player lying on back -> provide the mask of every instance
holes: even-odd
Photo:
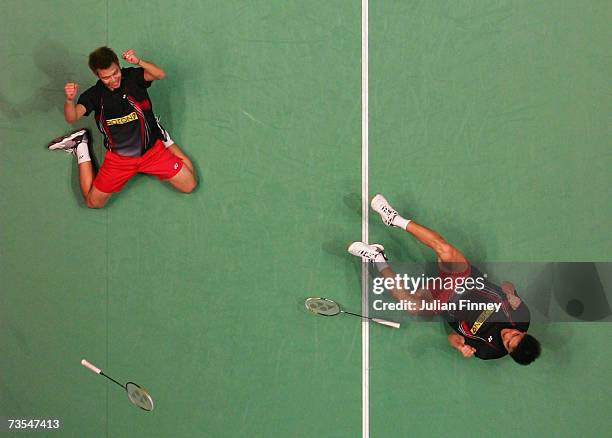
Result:
[[[530,317],[529,309],[517,294],[513,285],[505,281],[500,287],[488,281],[476,267],[472,266],[461,252],[437,233],[413,221],[405,219],[394,210],[382,195],[376,195],[371,202],[372,208],[379,214],[386,225],[401,228],[415,237],[418,241],[431,248],[437,255],[440,283],[447,287],[433,287],[411,291],[393,286],[390,291],[394,298],[412,304],[406,309],[413,314],[442,314],[454,331],[448,337],[449,344],[456,349],[465,357],[475,356],[481,359],[496,359],[509,355],[519,364],[528,365],[540,355],[541,348],[539,342],[532,336],[527,333],[529,327]],[[383,277],[394,279],[396,275],[389,266],[382,245],[353,242],[348,249],[349,253],[374,263]],[[460,294],[455,290],[457,285],[464,284],[470,276],[475,287]]]

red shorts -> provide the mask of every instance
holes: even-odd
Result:
[[[167,149],[164,145],[161,140],[157,140],[153,147],[146,151],[144,155],[140,157],[128,157],[120,155],[107,149],[104,160],[94,181],[93,185],[99,190],[106,193],[118,192],[132,176],[138,173],[143,173],[157,176],[161,180],[165,180],[173,177],[180,171],[183,165],[183,161]]]
[[[457,280],[465,278],[470,276],[471,272],[471,267],[468,263],[468,267],[464,271],[460,272],[450,272],[446,271],[439,267],[438,269],[441,280],[443,285],[451,282],[447,282],[448,277],[452,279],[452,286],[439,289],[430,289],[431,294],[434,300],[438,300],[442,303],[448,302],[450,297],[453,293],[455,288],[454,285]]]

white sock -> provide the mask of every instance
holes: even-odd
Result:
[[[86,141],[82,141],[76,148],[75,154],[77,158],[77,163],[79,164],[84,162],[91,161],[90,155],[89,153],[88,142]]]
[[[405,230],[407,226],[411,221],[411,220],[406,219],[399,215],[399,214],[397,215],[396,215],[392,222],[392,225],[401,228]]]

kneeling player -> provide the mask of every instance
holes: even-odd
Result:
[[[118,58],[112,50],[106,47],[102,47],[89,54],[89,67],[99,79],[96,84],[81,94],[75,105],[73,101],[77,93],[78,85],[74,83],[67,83],[64,88],[65,92],[64,115],[67,123],[73,123],[94,111],[97,127],[104,136],[106,155],[97,175],[95,176],[89,153],[87,131],[79,130],[55,140],[48,145],[51,150],[62,149],[75,155],[77,159],[81,191],[88,207],[99,208],[104,206],[113,193],[118,192],[135,173],[148,173],[168,182],[183,193],[191,193],[197,184],[194,168],[190,160],[170,138],[156,120],[147,90],[152,81],[162,79],[165,75],[164,71],[154,64],[137,57],[133,50],[124,51],[122,59],[139,67],[120,68]]]

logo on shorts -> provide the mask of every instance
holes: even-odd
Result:
[[[489,342],[491,342],[493,338],[492,336],[489,336],[488,339]]]
[[[176,170],[178,168],[179,164],[177,163],[174,164],[174,169]]]

